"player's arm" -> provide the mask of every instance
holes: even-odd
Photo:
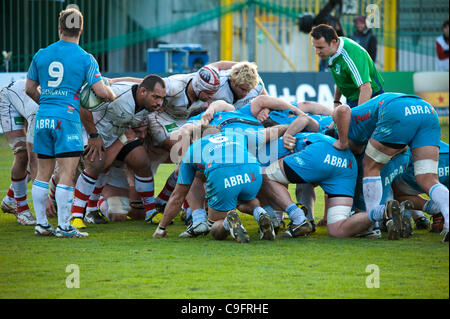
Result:
[[[251,100],[251,109],[252,115],[260,121],[266,120],[268,116],[268,112],[272,110],[289,110],[294,112],[295,114],[300,115],[304,114],[300,109],[294,106],[279,98],[277,98],[267,95],[261,95]],[[264,110],[264,114],[260,113]]]
[[[345,105],[341,105],[336,107],[333,113],[333,120],[337,127],[339,138],[333,145],[335,148],[343,150],[348,148],[349,146],[348,133],[350,124],[351,116],[351,110],[349,106]]]
[[[372,90],[370,82],[366,82],[359,87],[360,91],[360,93],[358,101],[358,105],[360,105],[366,102],[371,99],[372,94]]]
[[[169,199],[164,211],[162,219],[158,226],[158,227],[152,237],[167,237],[167,230],[165,229],[170,223],[178,214],[181,206],[182,206],[191,186],[192,185],[183,185],[177,183],[172,194]]]
[[[319,115],[327,115],[331,116],[333,114],[333,110],[330,108],[322,104],[315,102],[308,101],[298,102],[298,108],[304,112],[307,113]]]
[[[341,100],[342,94],[337,86],[338,85],[335,85],[334,98],[334,108],[335,108],[340,105],[341,105],[340,98]]]
[[[83,125],[88,135],[88,144],[85,149],[85,157],[93,161],[103,158],[105,150],[104,143],[95,126],[95,125],[92,113],[88,110],[81,106],[80,107],[80,118]]]
[[[116,78],[108,79],[108,81],[110,85],[118,82],[131,82],[139,84],[144,80],[142,78],[128,77],[118,77],[120,78]]]
[[[102,81],[98,81],[91,86],[95,93],[99,98],[105,102],[109,102],[113,101],[116,97],[115,93],[114,93],[110,87],[105,85]]]
[[[234,61],[221,60],[208,64],[215,67],[219,70],[227,70],[231,68],[236,64],[239,63]]]
[[[215,113],[222,112],[230,112],[235,111],[235,107],[232,105],[222,100],[218,100],[211,103],[206,110],[201,116],[202,120],[207,120],[209,123],[213,118]]]
[[[39,86],[39,82],[27,78],[26,80],[25,89],[26,94],[35,102],[38,104],[39,104],[40,92]]]

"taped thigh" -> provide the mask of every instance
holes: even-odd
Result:
[[[335,206],[328,208],[327,213],[327,225],[329,225],[335,223],[339,221],[348,219],[350,216],[351,212],[351,208],[350,206],[346,206],[338,205],[339,206]]]
[[[386,154],[378,150],[374,147],[373,147],[371,143],[369,142],[366,147],[365,154],[373,160],[378,163],[385,164],[389,162],[391,160],[392,156]]]
[[[15,154],[21,151],[25,151],[27,150],[26,145],[26,138],[25,136],[21,136],[21,137],[14,138],[9,144],[14,154]]]
[[[439,163],[440,162],[429,159],[426,159],[422,160],[418,160],[414,162],[414,174],[415,176],[423,174],[438,174],[438,169]]]

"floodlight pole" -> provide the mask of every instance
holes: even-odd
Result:
[[[248,42],[248,61],[252,62],[256,62],[256,56],[255,52],[256,44],[256,34],[255,29],[256,31],[255,22],[255,15],[256,7],[253,1],[249,1],[248,10],[248,38],[247,36]]]

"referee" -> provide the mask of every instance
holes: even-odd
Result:
[[[351,39],[344,37],[339,37],[333,27],[325,24],[320,24],[312,29],[311,33],[313,46],[317,55],[322,59],[327,59],[328,65],[335,82],[334,105],[335,107],[341,104],[340,99],[343,94],[347,98],[347,104],[351,107],[355,107],[384,92],[382,86],[384,81],[377,70],[373,61],[366,50]]]

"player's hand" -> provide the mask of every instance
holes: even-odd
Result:
[[[102,136],[99,136],[95,138],[89,138],[87,147],[85,149],[85,158],[91,161],[92,162],[96,161],[101,160],[104,158],[105,148],[103,141],[101,137]]]
[[[213,119],[214,115],[214,111],[211,111],[211,109],[208,109],[202,114],[201,119],[203,122],[206,121],[208,121],[208,123]]]
[[[136,133],[132,128],[128,128],[124,133],[125,137],[126,136],[128,143],[133,141],[138,138],[137,137]]]
[[[342,143],[342,141],[340,140],[336,140],[333,144],[334,147],[339,150],[343,150],[348,149],[349,146],[348,143]]]
[[[168,231],[164,228],[163,230],[158,224],[158,226],[153,235],[153,238],[166,238],[168,233]]]
[[[287,133],[286,132],[283,136],[283,145],[284,147],[292,152],[293,152],[296,144],[297,139],[291,135]]]
[[[269,118],[269,114],[270,110],[268,108],[264,108],[258,113],[257,117],[258,121],[263,122]]]
[[[46,216],[50,218],[55,217],[57,212],[56,209],[56,208],[53,202],[49,197],[46,204]]]

